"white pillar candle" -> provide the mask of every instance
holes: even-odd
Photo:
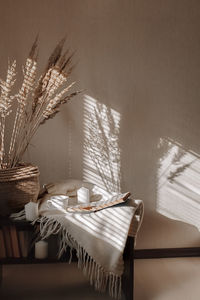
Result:
[[[26,220],[30,221],[34,221],[37,217],[38,219],[38,203],[30,202],[26,204],[25,207],[25,212]]]
[[[40,242],[36,242],[35,245],[35,258],[40,259],[44,259],[48,257],[48,243],[45,241],[38,241]]]
[[[77,190],[77,195],[78,203],[81,204],[89,203],[90,201],[90,193],[89,189],[85,188],[86,187],[81,187],[81,188]]]

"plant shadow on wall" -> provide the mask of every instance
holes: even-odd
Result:
[[[95,190],[104,200],[111,195],[109,194],[121,193],[121,151],[119,145],[119,139],[121,115],[115,110],[106,106],[107,105],[101,103],[97,100],[85,94],[84,99],[84,137],[83,160],[83,180],[93,183],[95,186]],[[95,225],[104,226],[105,221],[110,224],[111,228],[115,227],[116,231],[115,233],[109,230],[107,231],[107,235],[104,239],[107,243],[115,242],[115,246],[119,249],[123,246],[125,227],[126,221],[123,209],[120,208],[110,216],[107,210],[102,210],[102,212],[93,216],[92,224]],[[78,221],[81,222],[83,228],[98,238],[102,239],[102,237],[99,232],[91,229],[88,223],[87,218],[83,219],[77,214]]]
[[[91,97],[85,94],[84,103],[84,141],[83,164],[83,178],[97,185],[108,193],[119,193],[121,190],[121,161],[120,157],[121,153],[119,145],[120,121],[120,113],[110,108]]]
[[[200,186],[199,182],[200,166],[200,155],[189,149],[184,149],[182,145],[169,138],[164,138],[160,140],[158,147],[166,150],[163,156],[160,160],[160,165],[158,169],[157,203],[156,210],[161,214],[169,218],[182,221],[195,226],[200,230],[200,222],[199,218],[200,212]]]

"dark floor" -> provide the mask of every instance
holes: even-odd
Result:
[[[81,271],[77,267],[76,263],[71,264],[59,263],[61,264],[37,265],[8,265],[3,267],[3,282],[1,290],[0,299],[19,300],[97,300],[112,300],[109,296],[95,292],[93,288],[89,285],[87,279],[83,276]],[[170,259],[135,260],[135,300],[200,300],[200,258],[173,258]]]
[[[108,300],[113,299],[108,296],[95,291],[89,284],[87,279],[83,276],[81,271],[77,267],[77,263],[68,264],[62,263],[64,264],[52,264],[46,265],[42,264],[36,265],[11,265],[3,266],[3,279],[0,297],[1,300],[7,299],[12,300],[48,300],[65,300],[63,299],[72,300],[95,300],[93,299],[102,300]]]

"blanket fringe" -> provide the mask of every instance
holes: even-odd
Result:
[[[70,250],[70,256],[69,263],[71,263],[72,257],[72,250],[75,249],[78,260],[78,267],[82,270],[84,275],[88,277],[90,284],[94,286],[96,290],[101,292],[105,292],[107,288],[110,296],[116,299],[121,299],[121,276],[112,273],[107,271],[101,266],[87,253],[83,247],[78,244],[78,243],[62,225],[57,221],[52,218],[47,218],[45,216],[37,220],[40,224],[40,235],[42,239],[47,239],[50,235],[59,233],[60,241],[58,256],[59,259],[69,246]]]
[[[12,213],[10,216],[11,219],[16,220],[26,220],[25,209],[21,210],[20,212],[16,213]]]

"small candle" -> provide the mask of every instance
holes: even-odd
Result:
[[[89,189],[85,188],[86,187],[81,187],[81,188],[77,190],[77,195],[78,203],[82,204],[89,203],[90,201],[90,193]]]
[[[30,221],[34,221],[37,217],[38,219],[38,203],[30,202],[26,204],[25,207],[25,212],[26,220]]]
[[[48,243],[45,241],[38,241],[40,242],[36,242],[35,245],[35,258],[39,259],[43,259],[47,258],[48,254]]]

